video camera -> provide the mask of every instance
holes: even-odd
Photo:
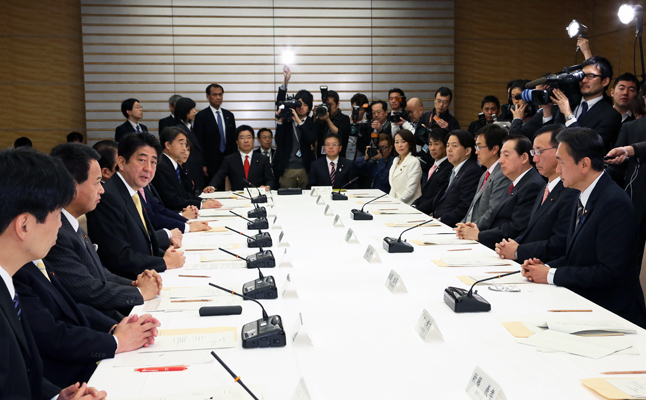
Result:
[[[283,119],[284,123],[289,123],[293,122],[293,115],[291,111],[293,109],[295,110],[303,105],[301,101],[288,96],[285,101],[279,102],[279,118]]]
[[[397,99],[400,103],[402,110],[393,112],[389,115],[387,116],[387,120],[391,122],[392,123],[399,122],[401,118],[407,121],[409,121],[409,113],[406,109],[407,103],[406,97],[404,96],[398,96]]]
[[[326,86],[320,86],[321,95],[322,99],[322,104],[317,107],[316,109],[316,113],[317,117],[323,117],[328,114],[329,114],[329,109],[327,104],[328,96],[328,87]]]
[[[522,92],[521,97],[526,103],[536,105],[544,105],[552,102],[553,90],[558,89],[562,90],[569,99],[573,95],[580,94],[580,88],[578,83],[582,81],[585,75],[582,70],[580,65],[573,66],[564,68],[563,73],[551,75],[550,76],[537,79],[526,84],[526,89]],[[540,90],[532,89],[539,85],[549,85],[549,89],[545,90]]]

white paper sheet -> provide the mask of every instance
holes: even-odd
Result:
[[[514,265],[510,263],[510,262],[493,257],[482,256],[484,257],[445,257],[441,259],[449,266],[509,266]]]
[[[202,270],[223,269],[246,268],[247,264],[246,261],[233,260],[231,261],[222,261],[200,262],[186,263],[184,269],[189,270]]]
[[[473,240],[460,239],[452,235],[437,235],[435,236],[426,236],[420,240],[425,244],[436,245],[461,245],[478,244],[478,242]]]
[[[202,235],[192,237],[188,240],[183,241],[181,250],[201,250],[199,249],[214,250],[220,248],[227,249],[231,249],[239,247],[239,243],[224,243],[217,239],[217,236],[210,235],[206,236],[200,236]]]
[[[170,288],[168,297],[172,299],[185,298],[198,298],[209,297],[232,296],[230,292],[226,292],[209,285],[206,285],[202,287],[194,287]],[[224,283],[217,283],[217,284],[226,288],[232,287],[232,285]]]
[[[246,400],[250,399],[249,394],[239,385],[225,387],[202,389],[192,389],[190,393],[181,393],[167,394],[156,396],[144,397],[140,397],[124,400]],[[261,400],[267,399],[263,386],[244,384],[253,392],[255,396]]]
[[[174,302],[170,299],[151,300],[147,302],[144,307],[144,311],[149,312],[169,312],[182,311],[197,310],[204,306],[224,306],[239,305],[243,304],[243,299],[237,296],[231,295],[227,296],[210,297],[208,302]]]
[[[516,339],[518,343],[532,346],[540,348],[544,348],[561,351],[590,358],[597,359],[610,355],[618,351],[631,347],[630,342],[619,340],[614,340],[600,341],[587,339],[599,339],[597,338],[588,338],[549,330],[538,333],[526,339]],[[606,339],[619,339],[615,337],[603,338]]]
[[[519,273],[517,274],[508,276],[480,283],[479,285],[492,285],[501,284],[505,285],[516,284],[526,284],[531,282],[529,281]],[[491,278],[496,275],[494,274],[477,275],[469,275],[469,278],[476,281],[484,279]]]
[[[634,334],[637,332],[631,329],[627,329],[621,324],[614,321],[548,321],[547,324],[550,330],[552,330],[570,334],[579,333],[587,334],[592,333],[625,333]]]
[[[234,347],[236,343],[235,332],[229,331],[224,332],[185,335],[159,336],[155,339],[154,345],[138,350],[139,353],[168,352],[195,350],[210,350],[216,348],[227,348]]]
[[[618,389],[629,395],[633,397],[640,398],[646,397],[646,379],[606,379],[606,381]]]

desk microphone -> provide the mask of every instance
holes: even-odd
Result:
[[[359,179],[359,177],[358,176],[348,182],[340,188],[339,188],[337,192],[332,191],[331,194],[331,200],[348,200],[348,196],[341,194],[341,190],[345,188]]]
[[[266,194],[261,194],[259,188],[254,185],[249,181],[247,179],[243,179],[244,181],[253,187],[258,191],[258,195],[259,196],[253,197],[252,196],[247,186],[247,189],[246,187],[248,193],[251,198],[251,200],[252,204],[261,203],[267,203],[267,198]]]
[[[362,206],[361,210],[353,209],[351,211],[351,218],[354,220],[372,220],[373,216],[369,213],[363,211],[366,205],[389,194],[386,193],[367,202]]]
[[[258,207],[257,204],[252,201],[250,202],[254,205],[255,209],[253,210],[248,211],[247,216],[249,218],[259,218],[266,217],[267,215],[266,208],[264,207]],[[247,196],[241,195],[235,192],[232,192],[232,194],[247,199],[252,200],[252,198]]]
[[[424,225],[433,221],[433,218],[427,221],[404,230],[400,234],[399,238],[395,239],[391,237],[385,237],[383,241],[383,246],[385,250],[389,253],[409,253],[414,251],[413,246],[406,242],[401,240],[403,233],[416,228],[420,226]]]
[[[269,232],[260,232],[252,237],[229,227],[225,226],[226,229],[239,234],[248,238],[247,242],[249,248],[253,248],[272,247],[273,243],[272,239]]]
[[[256,280],[248,282],[243,285],[242,292],[247,297],[255,299],[275,299],[278,297],[277,292],[277,288],[273,276],[264,277],[259,267],[257,267],[259,274],[259,278]],[[241,258],[247,260],[248,268],[254,268],[249,259],[245,258],[221,248],[218,249],[237,258]]]
[[[444,302],[456,313],[476,312],[491,311],[491,305],[475,291],[473,291],[474,287],[479,283],[519,273],[521,270],[513,272],[507,273],[476,281],[468,291],[464,289],[455,287],[449,287],[444,290]]]
[[[296,188],[280,188],[277,190],[277,194],[280,195],[300,195],[302,194],[302,190],[300,187],[300,180],[298,176],[296,178]]]
[[[224,252],[238,258],[244,259],[247,263],[247,268],[272,268],[276,266],[275,258],[271,250],[264,250],[261,246],[259,249],[260,251],[254,254],[247,257],[243,257],[221,248],[219,249]]]
[[[259,231],[262,229],[269,229],[269,224],[267,218],[263,217],[264,218],[259,218],[252,220],[246,218],[241,215],[234,212],[234,211],[230,210],[229,212],[247,221],[248,221],[247,228],[247,229],[252,230],[258,229]]]
[[[213,350],[211,353],[216,360],[225,368],[234,379],[236,383],[237,382],[244,388],[253,399],[258,400],[258,399],[246,386],[242,381],[240,377],[235,374]]]
[[[253,322],[244,325],[241,332],[243,348],[270,347],[282,347],[286,345],[286,338],[281,318],[280,316],[276,315],[269,317],[261,303],[254,299],[236,292],[211,283],[208,284],[212,286],[256,303],[261,306],[263,318]]]

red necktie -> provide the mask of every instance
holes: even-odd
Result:
[[[541,204],[543,204],[546,199],[548,196],[550,192],[549,189],[550,188],[546,185],[543,197]]]
[[[245,179],[248,179],[249,172],[250,166],[249,161],[249,157],[247,154],[245,157],[244,165]]]
[[[430,180],[431,177],[435,170],[436,170],[437,166],[437,162],[435,162],[429,171],[427,178],[427,180]]]
[[[487,181],[490,176],[490,172],[488,170],[485,175],[485,178],[481,187],[479,191],[481,191],[484,187]]]
[[[507,195],[509,195],[512,191],[514,187],[513,182],[512,184],[508,191]]]

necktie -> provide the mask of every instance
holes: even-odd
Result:
[[[487,181],[490,176],[490,172],[488,170],[485,175],[485,177],[482,185],[479,191],[481,191],[484,187],[485,186]]]
[[[37,266],[41,273],[50,281],[51,281],[46,270],[46,268],[42,260],[39,260],[37,264]]]
[[[577,208],[576,220],[575,227],[575,231],[581,221],[584,214],[584,208],[580,199],[581,198],[578,199]]]
[[[249,157],[247,154],[245,157],[244,165],[245,179],[248,179],[249,177],[249,170],[250,168]]]
[[[508,196],[512,191],[514,188],[513,182],[509,189],[507,193]]]
[[[431,177],[435,170],[436,170],[437,166],[437,162],[433,164],[433,165],[429,171],[427,179],[427,181],[430,180]]]
[[[86,232],[79,226],[77,233],[79,236],[81,241],[83,241],[87,251],[94,262],[96,268],[99,274],[104,281],[105,275],[102,266],[101,262],[98,256],[97,251],[94,246],[90,241],[87,236]]]
[[[16,310],[19,321],[21,319],[21,315],[22,309],[19,300],[18,294],[16,292],[13,299],[13,301],[15,310]]]
[[[330,162],[330,176],[331,184],[333,187],[335,182],[336,168],[334,162]]]
[[[447,190],[449,186],[450,187],[457,174],[455,169],[453,169],[450,176],[449,183],[447,187]]]
[[[179,164],[176,169],[176,171],[177,177],[181,184],[181,177]]]
[[[146,201],[147,203],[147,201],[143,187],[142,189],[141,187],[138,191],[145,203]]]
[[[270,162],[271,164],[271,159],[268,151],[264,150],[266,151],[263,151],[263,153],[267,158],[268,156]]]
[[[541,204],[542,205],[548,196],[550,192],[549,189],[548,185],[546,185]]]
[[[145,220],[142,207],[141,201],[138,195],[136,194],[132,196],[132,198],[134,202],[141,219],[141,220],[146,231],[148,234],[148,229]]]
[[[583,101],[581,105],[581,112],[579,116],[579,118],[582,118],[587,114],[588,110],[588,103],[585,101]]]
[[[220,135],[220,152],[224,153],[226,150],[226,140],[223,123],[220,113],[219,109],[217,112],[216,110],[217,119],[217,123]]]
[[[141,131],[141,129],[139,125],[137,123],[136,127],[135,131],[137,132],[135,133],[140,133]]]

